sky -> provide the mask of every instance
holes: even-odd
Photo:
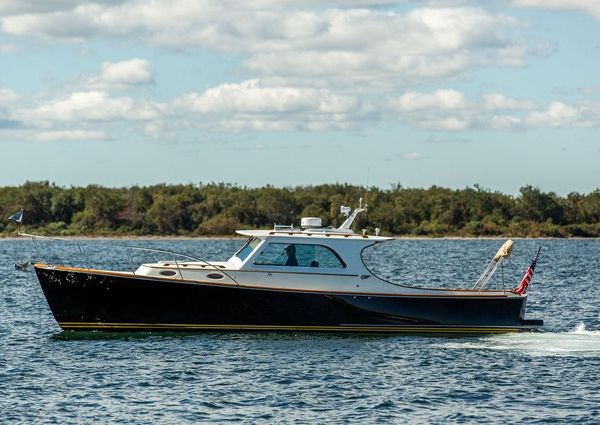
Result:
[[[512,194],[527,183],[556,193],[588,192],[600,187],[600,0],[516,0],[460,1],[311,0],[201,1],[179,0],[100,0],[93,2],[69,0],[0,0],[0,187],[45,179],[63,186],[95,184],[121,186],[178,183],[224,182],[247,186],[286,186],[341,182],[389,188],[392,183],[410,187],[440,186],[459,188],[476,185]]]

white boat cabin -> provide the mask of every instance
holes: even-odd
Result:
[[[165,261],[142,265],[135,271],[135,275],[177,279],[185,281],[283,289],[358,293],[397,294],[408,293],[413,294],[439,292],[464,294],[463,290],[448,290],[411,287],[412,281],[406,286],[386,281],[378,277],[367,268],[362,259],[362,251],[376,244],[394,239],[377,235],[380,229],[376,229],[376,235],[358,234],[351,230],[351,225],[358,213],[367,210],[361,206],[350,215],[348,207],[341,207],[348,219],[338,228],[323,227],[320,218],[309,217],[302,219],[302,228],[298,229],[291,226],[275,226],[273,230],[237,230],[237,234],[249,237],[248,241],[229,259],[221,262],[191,261]]]

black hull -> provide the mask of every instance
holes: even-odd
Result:
[[[260,289],[229,285],[134,277],[121,274],[57,268],[36,267],[36,272],[47,301],[58,324],[65,330],[154,331],[261,330],[361,332],[462,333],[498,333],[530,330],[540,326],[542,321],[523,320],[526,297],[475,296],[442,296],[436,297],[331,293],[312,291]]]

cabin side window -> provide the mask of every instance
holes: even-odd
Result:
[[[332,268],[345,268],[346,266],[337,253],[331,249],[323,245],[307,244],[271,243],[257,256],[253,264],[257,265],[299,267]]]
[[[256,247],[260,244],[261,240],[259,238],[251,237],[244,245],[234,256],[238,258],[242,261],[244,261],[248,256],[251,252],[253,252]]]

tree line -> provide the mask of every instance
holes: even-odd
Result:
[[[4,219],[24,206],[24,229],[48,235],[133,236],[154,235],[169,236],[232,235],[237,228],[272,228],[274,223],[299,225],[301,216],[321,216],[325,225],[339,226],[344,218],[339,212],[340,205],[355,206],[361,196],[368,205],[368,213],[360,216],[355,223],[355,232],[365,228],[371,234],[377,226],[385,235],[448,236],[503,236],[600,237],[600,189],[584,194],[573,192],[563,197],[531,186],[522,186],[517,197],[483,188],[478,185],[461,189],[452,189],[435,186],[428,188],[407,188],[398,184],[386,189],[345,184],[328,184],[279,188],[271,186],[251,188],[222,183],[173,185],[135,186],[124,188],[111,188],[94,185],[83,187],[63,187],[47,182],[27,182],[21,186],[0,188],[0,213],[4,216],[0,226],[0,235],[13,236],[17,227]]]

